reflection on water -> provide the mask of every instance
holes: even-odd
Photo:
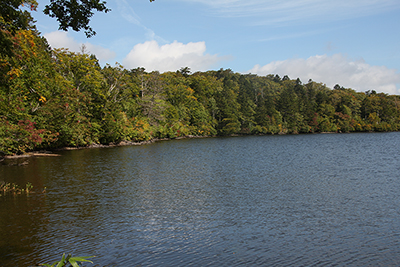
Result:
[[[95,266],[216,266],[308,266],[313,265],[398,266],[400,262],[400,206],[399,191],[400,151],[400,133],[370,133],[366,134],[347,134],[237,137],[184,140],[161,142],[145,146],[63,151],[61,157],[49,158],[30,158],[28,165],[0,165],[0,180],[22,184],[30,181],[38,190],[47,187],[47,193],[0,197],[0,266],[27,266],[55,261],[65,252],[75,255],[96,255]]]

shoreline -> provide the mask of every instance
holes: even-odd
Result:
[[[58,157],[62,155],[53,152],[59,151],[74,150],[86,149],[97,148],[107,148],[123,146],[137,146],[146,145],[161,141],[179,140],[184,139],[207,138],[216,137],[218,136],[204,136],[189,135],[173,138],[155,138],[150,140],[142,141],[122,141],[118,143],[100,144],[92,144],[87,146],[75,147],[64,147],[45,150],[41,150],[28,152],[20,155],[8,155],[0,156],[0,163],[6,159],[30,158],[31,157]],[[249,136],[254,135],[252,136],[263,135],[272,135],[270,134],[232,134],[227,136],[233,137],[238,136]],[[341,132],[319,132],[315,133],[303,133],[306,134],[328,134],[343,133]],[[276,135],[286,135],[286,133],[280,133]],[[365,133],[374,133],[374,131],[364,132]],[[387,131],[390,132],[398,132],[396,131]],[[349,132],[352,133],[358,133],[356,132]]]
[[[204,138],[215,137],[213,136],[201,136],[190,135],[186,136],[172,138],[163,138],[159,139],[157,138],[145,141],[122,141],[118,143],[102,144],[92,144],[87,146],[77,147],[67,147],[57,148],[45,150],[41,150],[28,152],[20,155],[10,155],[0,156],[0,163],[6,159],[17,159],[21,158],[42,157],[58,157],[62,155],[53,152],[59,151],[74,150],[86,149],[97,148],[107,148],[123,146],[135,146],[146,145],[161,141],[177,140],[184,139]]]
[[[107,148],[111,147],[128,146],[137,146],[146,145],[161,141],[168,141],[173,140],[188,139],[203,138],[216,137],[214,136],[203,136],[187,135],[189,136],[184,136],[173,138],[155,138],[150,140],[142,141],[122,141],[118,143],[100,144],[92,144],[87,146],[79,147],[64,147],[60,148],[52,149],[52,151],[56,151],[75,150],[83,149],[98,148]]]

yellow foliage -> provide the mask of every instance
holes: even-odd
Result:
[[[193,94],[195,92],[192,88],[188,87],[187,88],[187,92],[188,90],[189,94]]]
[[[15,78],[19,77],[22,73],[22,71],[18,68],[13,68],[6,74],[9,76],[11,77],[9,78]]]

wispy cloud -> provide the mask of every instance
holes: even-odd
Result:
[[[396,9],[400,9],[400,2],[397,0],[340,0],[333,1],[321,0],[287,0],[285,1],[279,0],[197,0],[180,0],[187,2],[197,2],[206,5],[213,11],[215,16],[230,17],[252,17],[253,23],[260,24],[276,24],[301,20],[304,21],[331,21],[375,14],[384,11]]]
[[[140,17],[138,16],[127,2],[126,0],[116,0],[118,11],[125,20],[129,22],[138,26],[142,26],[140,21]]]
[[[161,37],[155,34],[155,32],[151,29],[150,29],[141,23],[141,21],[140,17],[136,14],[134,10],[126,0],[116,0],[117,4],[118,11],[124,19],[130,23],[140,27],[144,29],[146,33],[146,37],[150,40],[156,40],[160,42],[167,43],[167,41]]]
[[[268,37],[268,38],[259,39],[256,41],[264,42],[281,40],[288,39],[300,38],[303,37],[315,35],[320,33],[323,31],[316,30],[314,31],[309,31],[292,33],[276,35]]]
[[[399,94],[400,90],[397,86],[400,82],[400,74],[397,70],[388,68],[384,66],[372,66],[368,64],[362,59],[356,60],[352,60],[341,54],[336,54],[332,56],[322,55],[313,56],[306,59],[298,58],[272,62],[263,66],[256,65],[248,72],[262,75],[273,74],[277,74],[281,76],[287,75],[291,78],[300,78],[304,83],[310,79],[327,84],[331,88],[336,84],[359,91],[374,90],[391,94]]]
[[[135,45],[131,51],[123,61],[124,67],[129,68],[143,67],[148,71],[156,70],[161,72],[178,70],[183,67],[189,67],[194,71],[202,71],[207,70],[212,67],[217,63],[223,60],[227,60],[229,58],[215,55],[206,54],[206,47],[205,42],[192,42],[185,44],[175,41],[172,43],[160,46],[155,40]]]

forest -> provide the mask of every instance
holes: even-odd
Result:
[[[300,79],[292,79],[287,76],[270,75],[264,76],[236,73],[229,69],[223,69],[192,73],[188,66],[174,72],[160,73],[156,71],[148,72],[143,68],[129,70],[118,64],[101,66],[95,55],[90,55],[83,46],[79,53],[63,49],[51,49],[46,40],[34,27],[8,29],[3,22],[0,33],[0,155],[22,154],[30,151],[70,147],[83,147],[98,144],[117,144],[123,142],[138,142],[156,139],[190,136],[211,136],[340,132],[398,131],[400,127],[400,96],[371,91],[360,92],[337,85],[333,89],[311,80],[304,84]]]

